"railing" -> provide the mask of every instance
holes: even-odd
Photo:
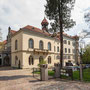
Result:
[[[48,54],[49,53],[47,49],[41,49],[43,50],[35,48],[33,50],[35,54],[35,52],[40,53],[44,53]]]

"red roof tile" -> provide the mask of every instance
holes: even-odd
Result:
[[[52,35],[47,32],[44,32],[44,31],[38,28],[28,25],[26,26],[22,29],[27,29],[31,31],[37,32],[45,35],[49,36]]]
[[[7,40],[4,40],[3,43],[6,44],[7,42]]]
[[[51,36],[53,35],[40,29],[33,26],[28,25],[24,27],[21,29],[25,29],[36,32],[47,36]],[[63,35],[64,35],[70,38],[75,39],[77,38],[78,39],[80,38],[77,36],[71,36],[67,34],[64,32],[63,31]],[[56,35],[57,36],[53,36],[55,37],[53,38],[60,39],[60,35],[59,31]],[[19,31],[17,31],[11,30],[11,33],[14,34],[17,32]]]
[[[64,32],[63,31],[63,35],[73,39],[77,39],[75,38],[79,39],[80,38],[76,35],[77,36],[71,36],[67,34]],[[59,34],[58,32],[57,37],[60,37],[60,33]]]
[[[18,31],[10,30],[11,33],[14,34]]]

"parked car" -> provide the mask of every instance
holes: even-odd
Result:
[[[86,68],[90,68],[90,64],[86,64],[85,67]]]

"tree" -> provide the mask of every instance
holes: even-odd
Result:
[[[84,17],[85,21],[86,22],[88,26],[88,30],[84,30],[84,31],[86,34],[87,38],[90,38],[90,30],[89,32],[90,26],[90,11],[86,13],[85,13]]]
[[[82,55],[82,60],[83,64],[90,64],[90,45],[86,47],[83,54]]]
[[[74,6],[75,0],[46,0],[47,4],[45,6],[45,13],[50,20],[53,20],[52,24],[51,22],[52,29],[49,29],[53,31],[51,32],[58,32],[59,30],[60,34],[60,44],[61,42],[60,49],[61,47],[60,52],[60,59],[61,67],[62,69],[63,55],[63,31],[66,30],[70,30],[68,29],[75,25],[75,21],[74,23],[73,19],[69,18],[71,17],[71,10],[72,10]]]
[[[89,26],[90,24],[90,11],[86,13],[85,12],[84,19],[85,17],[85,21]],[[90,26],[89,27],[90,29]]]

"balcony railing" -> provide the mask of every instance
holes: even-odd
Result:
[[[48,52],[48,50],[46,49],[42,49],[34,48],[33,51],[38,52]]]

